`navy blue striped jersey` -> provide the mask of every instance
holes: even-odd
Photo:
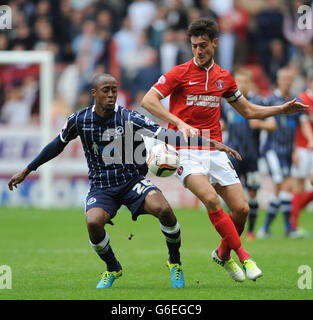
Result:
[[[75,113],[70,116],[60,134],[61,139],[65,144],[79,136],[82,143],[89,170],[88,175],[91,187],[96,187],[101,189],[121,185],[140,175],[145,175],[148,170],[145,160],[145,148],[142,137],[139,130],[145,130],[145,135],[153,137],[161,131],[161,127],[142,115],[135,111],[128,110],[120,106],[116,105],[114,111],[114,115],[108,119],[102,118],[96,114],[94,106],[90,106]]]
[[[221,118],[226,122],[228,135],[226,143],[228,145],[239,152],[243,159],[253,159],[257,160],[259,156],[259,140],[260,130],[250,128],[249,121],[237,112],[229,103],[225,101],[222,106],[222,111]],[[251,92],[249,92],[246,97],[247,100],[254,104],[263,105],[267,102],[263,98]]]
[[[294,142],[296,130],[300,122],[300,119],[307,116],[302,112],[298,112],[291,114],[282,114],[274,116],[277,126],[277,130],[273,132],[269,132],[265,143],[261,153],[265,154],[268,149],[275,150],[278,156],[291,156],[294,146]],[[277,89],[267,98],[268,102],[268,106],[275,105],[281,105],[287,102],[282,96],[281,92]],[[295,96],[291,96],[290,99],[291,100],[298,97]]]

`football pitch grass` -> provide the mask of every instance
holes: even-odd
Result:
[[[223,268],[211,261],[211,252],[219,244],[219,237],[210,222],[205,211],[194,209],[175,210],[182,230],[182,246],[181,251],[185,280],[185,289],[172,289],[170,285],[170,274],[165,265],[167,258],[167,248],[157,220],[147,215],[139,217],[137,222],[132,221],[128,210],[121,210],[113,221],[115,225],[106,227],[113,248],[124,269],[124,275],[114,283],[114,287],[107,289],[95,289],[101,274],[105,269],[105,265],[91,248],[89,243],[83,210],[44,210],[28,208],[0,208],[0,265],[9,265],[12,271],[12,289],[0,291],[0,300],[63,300],[90,299],[113,300],[239,300],[243,299],[266,300],[313,299],[313,289],[298,289],[298,280],[301,276],[297,269],[302,265],[307,265],[313,270],[313,238],[297,239],[289,239],[284,236],[282,217],[280,213],[272,225],[273,238],[260,240],[249,243],[242,236],[244,246],[251,254],[263,271],[264,276],[255,282],[247,280],[243,283],[237,283],[230,279]],[[313,212],[303,212],[300,224],[308,230],[313,230]],[[264,213],[260,213],[257,225],[257,230],[264,219]],[[232,257],[238,261],[233,252]]]

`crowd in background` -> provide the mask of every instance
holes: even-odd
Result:
[[[104,1],[92,0],[12,0],[5,3],[11,8],[13,14],[12,30],[0,30],[0,50],[48,50],[54,52],[55,64],[55,80],[53,112],[53,121],[59,128],[68,115],[92,102],[90,93],[92,77],[97,72],[107,72],[113,74],[120,83],[119,103],[129,108],[140,108],[139,104],[143,95],[157,80],[160,76],[175,65],[189,60],[192,56],[191,48],[186,33],[186,28],[191,21],[200,17],[213,17],[218,21],[220,30],[218,49],[214,60],[224,68],[233,72],[238,66],[245,66],[253,72],[256,92],[264,96],[268,95],[275,84],[277,70],[285,66],[292,68],[296,77],[293,90],[296,95],[305,89],[308,72],[313,69],[313,29],[299,30],[298,25],[299,14],[297,10],[300,5],[312,5],[312,1],[300,0],[156,0],[108,0]],[[38,123],[39,103],[38,66],[28,66],[22,64],[13,66],[0,65],[0,123]]]

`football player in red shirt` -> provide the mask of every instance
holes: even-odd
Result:
[[[307,177],[309,177],[312,172],[313,164],[313,145],[307,139],[302,132],[300,126],[297,130],[295,138],[295,149],[293,153],[293,164],[291,173],[294,179],[294,190],[292,202],[292,208],[290,221],[292,230],[289,235],[296,238],[305,236],[307,234],[298,228],[299,215],[301,211],[309,202],[313,200],[313,190],[305,190],[305,184]],[[308,89],[300,94],[299,97],[304,103],[310,106],[306,113],[310,122],[313,131],[313,72],[309,77],[309,85]]]
[[[142,106],[155,116],[169,123],[169,128],[179,130],[186,136],[193,136],[199,134],[204,136],[209,134],[212,139],[222,141],[222,135],[219,121],[221,106],[221,99],[225,98],[243,117],[250,119],[261,119],[281,113],[291,113],[304,110],[308,107],[293,100],[279,106],[262,107],[248,102],[239,91],[235,82],[229,71],[221,69],[213,60],[214,52],[218,44],[218,26],[215,20],[211,18],[202,18],[192,22],[189,26],[187,32],[190,39],[194,57],[190,61],[174,67],[168,72],[160,77],[159,81],[147,92],[142,101]],[[225,153],[214,150],[180,150],[180,167],[176,173],[185,186],[201,200],[207,209],[210,220],[222,238],[220,246],[212,252],[212,259],[224,267],[233,280],[241,282],[245,280],[245,275],[241,269],[230,256],[231,250],[235,251],[246,272],[247,279],[255,280],[262,276],[262,272],[248,253],[242,246],[240,236],[244,229],[249,210],[248,203],[242,186],[236,172],[227,157]],[[170,94],[170,105],[169,112],[159,101]],[[230,216],[224,212],[218,194],[222,197],[231,211]]]

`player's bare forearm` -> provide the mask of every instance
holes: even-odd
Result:
[[[162,96],[157,92],[153,89],[150,89],[146,94],[142,100],[141,105],[152,114],[158,118],[168,123],[174,124],[178,129],[180,131],[184,134],[185,140],[186,142],[188,136],[193,137],[199,135],[199,130],[192,127],[180,119],[175,115],[169,112],[161,103]]]
[[[142,107],[158,118],[168,123],[175,124],[173,125],[178,126],[181,121],[178,117],[171,113],[162,105],[160,101],[162,98],[155,90],[151,89],[146,93],[141,103]]]
[[[242,160],[242,158],[239,153],[235,150],[225,145],[224,144],[212,139],[211,138],[208,142],[211,147],[215,148],[215,149],[220,151],[225,152],[231,156],[231,157],[236,159],[238,160]]]
[[[13,176],[8,183],[9,190],[12,191],[14,187],[17,188],[17,185],[24,181],[27,176],[31,171],[27,166],[25,169],[18,173]]]
[[[248,119],[262,119],[280,114],[289,114],[307,110],[308,106],[296,101],[296,99],[289,101],[282,105],[274,106],[263,106],[250,103],[246,98],[242,97],[240,99],[230,104],[241,114],[241,115]]]

